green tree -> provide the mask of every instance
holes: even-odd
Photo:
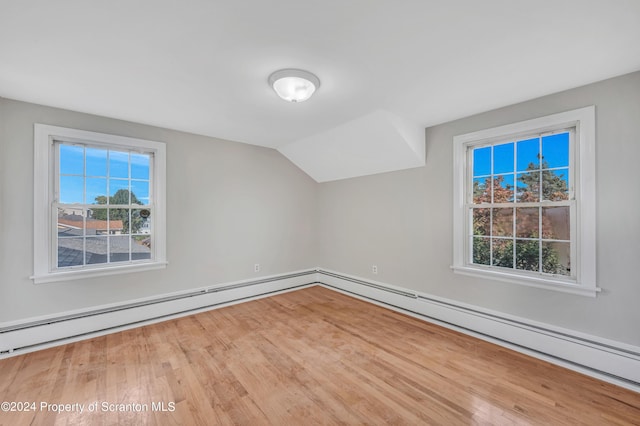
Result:
[[[117,208],[103,209],[92,209],[92,218],[99,220],[107,220],[107,213],[110,221],[121,220],[123,224],[123,231],[128,232],[131,223],[131,233],[137,233],[144,223],[144,219],[140,217],[138,213],[129,209],[123,208]],[[126,189],[119,189],[114,195],[108,198],[109,205],[128,205],[129,203],[142,205],[133,192]],[[96,204],[103,205],[107,204],[107,196],[99,196],[95,198]]]
[[[522,174],[518,177],[518,181],[524,184],[524,190],[518,192],[518,201],[522,202],[539,201],[540,191],[540,184],[542,181],[542,194],[543,200],[557,201],[568,200],[568,191],[567,184],[563,174],[557,175],[552,171],[548,170],[549,165],[544,159],[542,162],[541,173],[537,172],[541,169],[533,163],[529,163],[526,174]]]
[[[491,261],[490,243],[493,243],[493,265],[511,268],[515,265],[517,269],[538,271],[542,250],[542,271],[549,273],[566,273],[557,253],[551,245],[543,243],[541,248],[539,240],[516,240],[515,263],[512,236],[508,235],[505,239],[480,238],[491,236],[491,208],[478,208],[473,210],[473,252],[473,263],[489,265]],[[532,202],[539,201],[541,191],[544,200],[558,201],[568,199],[567,184],[562,175],[557,175],[548,169],[548,163],[543,160],[541,173],[539,167],[531,162],[526,170],[530,173],[519,175],[518,180],[521,184],[518,189],[517,198],[519,202]],[[493,203],[505,203],[513,201],[513,186],[504,183],[503,175],[492,178],[486,178],[484,183],[473,181],[473,199],[476,204],[491,203],[493,194]],[[530,238],[537,238],[540,231],[537,224],[538,218],[519,214],[516,218],[518,228],[531,229]],[[493,217],[494,235],[496,229],[512,229],[512,216],[497,216]],[[548,218],[542,217],[542,232],[545,238],[553,239],[553,229]],[[528,225],[526,221],[535,220],[535,224]],[[542,181],[542,192],[540,187]]]

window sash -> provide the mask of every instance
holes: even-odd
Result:
[[[54,202],[52,205],[51,224],[52,233],[51,238],[52,244],[51,251],[50,263],[52,271],[61,271],[73,269],[107,267],[113,264],[122,265],[128,263],[147,263],[154,262],[156,258],[155,250],[156,246],[155,225],[155,220],[151,220],[149,233],[135,232],[131,232],[131,217],[129,220],[129,228],[125,234],[112,234],[108,232],[104,235],[96,236],[87,234],[87,217],[86,212],[97,206],[94,204],[67,204]],[[74,237],[59,237],[58,232],[58,218],[57,213],[59,209],[72,210],[78,210],[82,209],[83,213],[82,228],[82,234]],[[82,265],[59,266],[59,240],[71,239],[72,238],[83,238],[83,260]],[[107,242],[107,262],[92,264],[87,263],[87,257],[86,240],[93,238],[105,238]],[[128,237],[128,254],[129,260],[125,261],[111,261],[111,241],[114,236],[124,236]],[[146,235],[150,240],[150,257],[147,259],[133,259],[133,237],[141,237]],[[110,205],[104,210],[117,209],[128,209],[131,215],[133,210],[138,210],[145,209],[151,212],[150,218],[154,218],[154,209],[153,205],[140,205],[136,204],[126,205],[117,204],[119,205]],[[109,231],[111,219],[108,214],[106,219],[108,231]]]
[[[540,166],[536,171],[551,171],[569,169],[568,184],[569,200],[575,199],[576,193],[575,189],[576,175],[575,171],[576,159],[576,135],[577,131],[576,126],[560,126],[551,131],[535,132],[523,133],[518,135],[512,136],[487,139],[470,142],[465,144],[465,162],[466,166],[465,171],[465,203],[469,204],[473,204],[473,178],[489,178],[493,180],[495,176],[499,176],[514,175],[514,185],[516,185],[517,175],[525,171],[517,171],[517,143],[521,141],[533,139],[538,139],[542,142],[542,138],[564,133],[569,133],[569,162],[568,167],[553,167],[542,169]],[[474,176],[473,173],[474,164],[473,153],[474,149],[486,147],[491,147],[509,143],[514,143],[514,165],[513,172],[502,173]],[[491,170],[493,170],[494,159],[492,154],[491,161]],[[514,204],[523,204],[515,199]],[[555,202],[548,200],[542,200],[539,202]]]

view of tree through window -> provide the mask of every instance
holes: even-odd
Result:
[[[150,179],[151,155],[146,153],[120,151],[79,144],[59,143],[58,148],[57,224],[57,268],[151,259],[151,228],[152,208],[150,200]]]
[[[571,225],[570,174],[570,155],[571,131],[566,130],[549,135],[541,135],[511,142],[471,147],[470,153],[472,162],[472,192],[469,196],[471,232],[471,260],[472,264],[571,276]]]

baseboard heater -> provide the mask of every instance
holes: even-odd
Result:
[[[319,283],[328,288],[341,291],[439,325],[566,367],[625,387],[640,393],[640,348],[553,326],[548,326],[523,319],[505,316],[480,308],[462,304],[413,291],[319,269],[318,278]]]
[[[337,278],[343,281],[346,281],[389,293],[416,299],[418,297],[416,293],[411,292],[407,290],[403,290],[397,289],[387,286],[374,283],[360,279],[343,275],[333,272],[321,270],[317,271],[322,275],[329,277]]]
[[[138,326],[198,312],[270,295],[275,293],[297,289],[316,283],[316,270],[311,270],[251,280],[205,288],[96,309],[62,315],[0,327],[0,357],[24,353],[39,349]]]

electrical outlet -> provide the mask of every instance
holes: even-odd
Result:
[[[377,265],[372,265],[372,272],[373,274],[377,274],[378,273],[378,269]]]
[[[254,267],[254,272],[260,272],[260,264],[255,264]]]

